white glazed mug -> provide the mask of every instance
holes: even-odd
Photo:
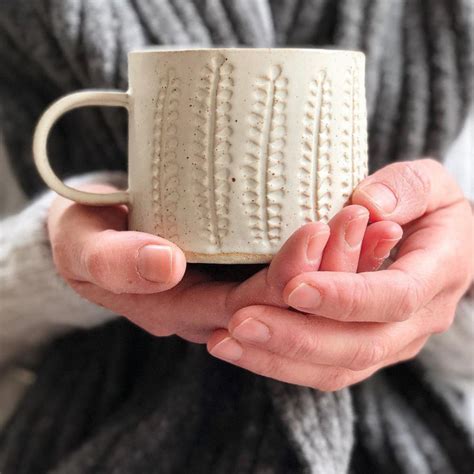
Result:
[[[44,113],[36,128],[33,147],[36,165],[45,182],[60,195],[83,204],[100,206],[118,204],[129,205],[129,229],[160,235],[182,247],[189,262],[224,263],[267,263],[290,235],[303,224],[317,220],[326,221],[344,206],[354,188],[367,174],[367,143],[364,74],[364,55],[358,52],[305,49],[168,49],[152,48],[129,53],[129,88],[128,92],[91,90],[74,93],[59,99]],[[129,190],[104,195],[75,190],[61,182],[50,167],[47,154],[47,137],[56,120],[68,110],[86,106],[121,106],[129,111]]]

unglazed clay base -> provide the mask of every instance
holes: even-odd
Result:
[[[184,251],[185,256],[188,263],[197,263],[220,264],[264,264],[268,263],[272,260],[273,256],[272,254],[256,254],[242,253],[202,254],[186,251]]]
[[[185,249],[190,262],[225,263],[267,263],[297,228],[312,221],[327,221],[345,205],[355,187],[367,174],[367,144],[363,54],[357,52],[303,49],[236,49],[149,49],[129,54],[130,89],[127,93],[114,91],[87,91],[70,95],[53,104],[40,121],[35,136],[34,152],[39,171],[51,187],[68,198],[90,205],[125,203],[130,207],[129,228],[165,237]],[[49,167],[46,151],[46,138],[53,123],[62,113],[75,107],[92,105],[123,106],[129,110],[129,191],[104,196],[73,190],[60,182]]]

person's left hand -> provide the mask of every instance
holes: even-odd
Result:
[[[208,342],[208,349],[212,355],[259,374],[283,381],[327,391],[334,391],[363,380],[381,368],[413,357],[420,351],[431,334],[446,331],[452,323],[457,304],[473,278],[473,220],[470,206],[457,185],[441,165],[431,159],[389,165],[363,181],[353,194],[352,203],[367,207],[372,221],[390,220],[404,227],[404,235],[395,260],[386,271],[370,272],[372,268],[361,262],[356,274],[353,260],[322,259],[319,270],[300,274],[289,281],[284,290],[284,298],[290,309],[265,305],[248,306],[236,312],[231,319],[226,330],[216,330]]]

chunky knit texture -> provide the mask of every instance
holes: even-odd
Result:
[[[328,394],[266,380],[210,358],[203,348],[174,338],[156,339],[124,322],[115,322],[101,328],[68,336],[51,346],[38,370],[38,378],[0,437],[0,470],[8,474],[53,471],[60,473],[112,472],[117,473],[244,472],[303,472],[337,474],[346,472],[451,473],[471,472],[472,453],[466,428],[449,407],[457,393],[436,387],[421,364],[404,364],[384,371],[354,389]],[[30,138],[36,119],[49,102],[63,94],[84,87],[126,87],[126,51],[151,43],[268,46],[290,44],[360,49],[366,51],[371,166],[373,170],[388,162],[429,153],[439,158],[458,132],[471,98],[473,13],[471,0],[237,0],[10,0],[2,3],[0,19],[0,120],[15,171],[26,193],[32,195],[44,187],[31,164]],[[52,153],[55,168],[63,176],[100,169],[125,169],[126,117],[118,111],[96,109],[73,112],[55,130]],[[218,279],[225,270],[237,277],[235,268],[214,270]]]

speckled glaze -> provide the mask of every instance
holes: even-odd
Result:
[[[34,142],[34,152],[39,171],[50,186],[65,197],[90,205],[125,203],[130,207],[129,228],[162,236],[174,242],[184,250],[189,262],[224,263],[267,263],[290,235],[303,224],[317,220],[327,222],[347,201],[353,189],[367,174],[367,134],[364,80],[364,55],[356,52],[306,49],[202,49],[168,50],[155,48],[129,53],[129,91],[84,91],[62,98],[47,110],[37,126]],[[47,134],[54,123],[66,110],[89,105],[122,106],[129,110],[129,190],[103,196],[74,190],[61,183],[49,167],[46,151]]]

